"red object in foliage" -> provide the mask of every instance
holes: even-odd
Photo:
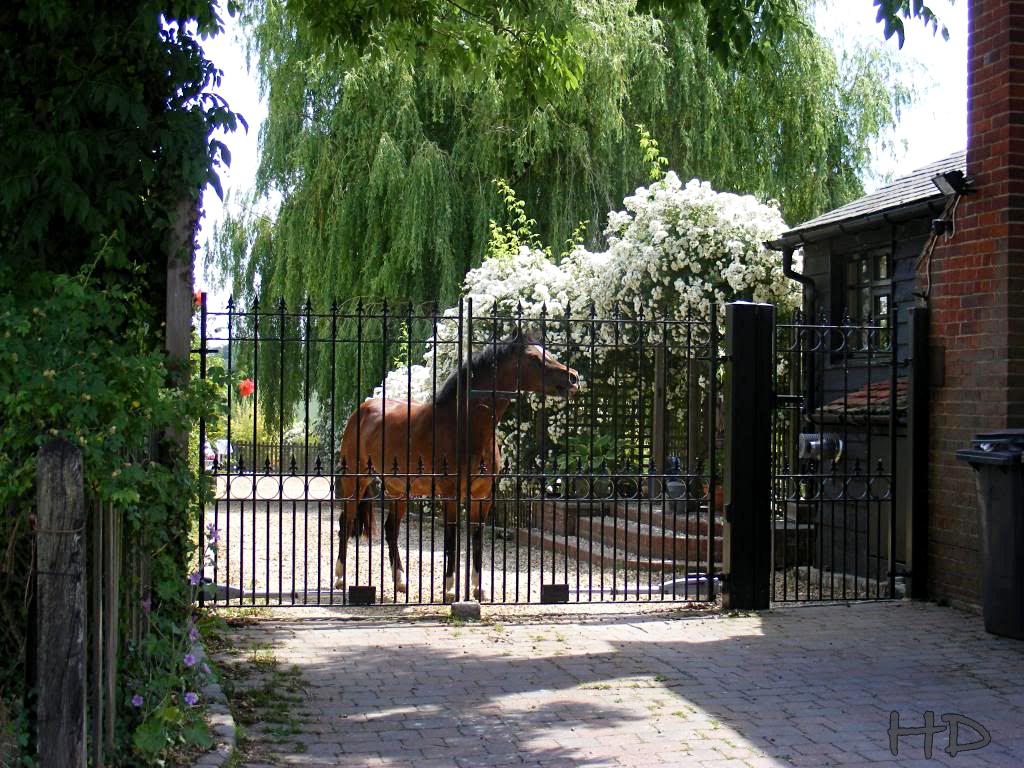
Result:
[[[240,396],[245,397],[249,397],[255,391],[255,384],[251,379],[247,378],[239,383],[238,387]]]
[[[201,306],[204,294],[204,291],[194,291],[194,302],[195,306]]]

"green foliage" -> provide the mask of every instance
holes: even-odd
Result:
[[[166,745],[203,740],[194,723],[199,714],[180,703],[191,678],[182,675],[177,650],[186,640],[191,597],[184,574],[194,554],[200,492],[193,460],[175,442],[163,444],[165,433],[186,434],[217,398],[207,383],[169,387],[170,371],[163,351],[167,261],[179,212],[196,202],[205,183],[218,188],[217,167],[230,160],[225,146],[209,137],[213,128],[234,128],[236,120],[223,99],[209,91],[219,85],[220,72],[204,57],[199,40],[221,28],[212,0],[139,0],[115,4],[88,0],[11,0],[0,5],[0,177],[0,440],[0,691],[8,706],[24,696],[25,639],[36,451],[43,442],[62,436],[82,448],[88,498],[124,510],[127,541],[150,560],[149,630],[138,645],[122,644],[120,684],[144,685],[146,702],[179,708],[156,729],[147,708],[131,708],[129,688],[118,690],[118,751],[110,760],[133,765],[162,759],[153,751],[159,730]],[[128,567],[121,584],[123,595],[140,593]],[[132,743],[149,751],[134,755]]]
[[[591,34],[579,48],[588,66],[580,89],[536,105],[517,82],[494,69],[478,84],[423,55],[420,59],[365,57],[353,62],[334,46],[324,49],[283,4],[256,5],[249,20],[269,104],[257,193],[280,193],[284,200],[275,219],[253,211],[231,221],[217,234],[214,261],[230,275],[236,293],[254,297],[254,285],[261,285],[262,305],[282,294],[291,307],[305,300],[307,291],[320,309],[354,295],[450,302],[465,271],[483,258],[491,220],[498,219],[503,206],[489,179],[504,178],[533,207],[544,242],[563,243],[579,220],[590,220],[589,240],[599,239],[603,215],[649,172],[650,164],[630,136],[632,125],[643,124],[683,178],[697,176],[720,188],[779,200],[788,221],[802,220],[861,193],[859,177],[867,167],[866,148],[892,121],[908,93],[896,87],[888,102],[859,103],[846,95],[851,79],[872,81],[884,90],[893,83],[871,72],[885,54],[871,53],[840,63],[800,17],[773,48],[771,62],[743,58],[726,69],[704,43],[709,20],[699,7],[667,19],[637,13],[621,0],[588,0],[578,14],[590,20]]]
[[[484,85],[493,73],[502,81],[514,82],[531,103],[538,105],[582,87],[589,64],[586,47],[593,42],[594,30],[587,15],[571,0],[548,0],[542,3],[520,0],[498,3],[473,0],[391,0],[382,3],[363,0],[291,0],[288,8],[303,35],[308,35],[315,45],[341,57],[347,67],[355,65],[362,59],[440,62],[470,83]],[[637,11],[665,18],[684,18],[698,10],[709,19],[701,41],[721,62],[767,56],[800,17],[800,0],[686,0],[642,2],[635,3]]]
[[[542,250],[550,256],[550,248],[542,245],[540,235],[536,232],[537,221],[527,216],[525,202],[517,196],[516,191],[503,179],[495,179],[494,184],[501,196],[509,224],[502,226],[492,219],[489,223],[490,235],[486,248],[487,257],[507,258],[517,253],[521,247]]]
[[[484,56],[469,70],[448,64],[434,46],[433,34],[424,30],[423,46],[389,46],[382,41],[415,22],[399,13],[414,3],[253,3],[246,17],[269,106],[254,200],[216,232],[208,259],[228,279],[241,308],[268,306],[281,295],[292,309],[310,299],[318,312],[370,298],[453,305],[465,273],[495,249],[506,251],[535,235],[550,245],[573,240],[579,221],[588,221],[585,240],[599,244],[606,214],[668,157],[683,178],[700,177],[720,188],[778,200],[788,221],[799,221],[857,197],[869,162],[868,149],[892,122],[908,92],[885,78],[896,67],[882,52],[866,51],[840,63],[810,28],[804,2],[760,3],[774,19],[771,30],[756,22],[759,55],[722,58],[708,40],[720,18],[708,16],[704,2],[636,5],[626,0],[584,0],[568,9],[558,0],[530,4],[540,18],[568,13],[587,28],[574,42],[584,64],[579,87],[538,98],[518,78]],[[310,382],[324,401],[339,402],[338,420],[381,379],[380,365],[361,380],[339,375],[338,392],[329,393],[330,360],[311,360],[320,378]],[[353,38],[341,22],[354,19],[354,7],[372,21],[353,25],[374,34]],[[506,212],[512,187],[536,217],[529,223],[519,211]],[[356,371],[355,361],[341,348],[333,370]],[[274,217],[263,213],[262,195],[282,199]],[[639,124],[658,142],[638,146],[633,127]],[[426,2],[414,5],[429,16],[443,4]],[[285,401],[299,395],[299,387],[286,379]],[[341,320],[337,334],[354,336],[354,326]],[[278,366],[273,354],[261,355],[261,365]],[[491,179],[503,179],[508,188],[495,189]]]
[[[184,577],[194,544],[190,536],[202,493],[193,461],[161,462],[148,460],[152,435],[185,431],[218,400],[213,381],[196,381],[184,388],[169,387],[164,354],[151,346],[153,330],[143,318],[149,313],[138,287],[115,284],[101,286],[86,277],[38,273],[22,279],[22,291],[0,294],[0,408],[6,416],[0,424],[0,509],[4,510],[5,577],[1,589],[3,667],[0,671],[4,691],[15,690],[23,673],[26,607],[25,577],[29,570],[28,513],[33,498],[37,449],[48,440],[63,438],[82,448],[85,488],[90,499],[115,505],[126,513],[127,540],[140,542],[140,552],[148,553],[151,565],[150,632],[139,646],[124,649],[121,673],[127,680],[147,679],[146,698],[167,698],[182,688],[181,670],[169,663],[187,637],[186,619],[192,598]],[[127,705],[128,691],[122,693],[125,722],[131,727],[139,722],[137,713]],[[14,277],[6,267],[0,271],[0,281],[9,285]],[[138,584],[125,582],[129,594],[138,593]],[[180,450],[171,442],[162,451],[173,453]],[[146,731],[134,738],[149,743]]]
[[[887,41],[895,33],[898,40],[898,45],[901,49],[905,40],[905,30],[903,19],[919,18],[934,34],[939,33],[945,41],[949,39],[949,31],[932,9],[921,0],[873,0],[873,4],[877,9],[876,21],[883,24],[884,36]],[[952,4],[956,0],[948,0]]]
[[[657,181],[664,177],[669,160],[660,154],[658,143],[643,124],[637,124],[637,129],[643,162],[649,166],[648,176],[650,181]]]
[[[218,83],[220,74],[201,52],[198,36],[212,34],[220,23],[210,0],[182,0],[171,4],[154,0],[114,4],[60,0],[13,0],[0,5],[0,47],[4,52],[4,66],[0,74],[0,179],[0,242],[6,263],[20,269],[74,273],[108,236],[116,235],[123,248],[105,249],[98,270],[125,273],[142,266],[146,271],[137,278],[160,286],[163,248],[171,209],[185,190],[195,196],[207,181],[217,184],[216,165],[229,160],[223,145],[206,140],[211,126],[234,127],[235,119],[222,99],[206,90]]]

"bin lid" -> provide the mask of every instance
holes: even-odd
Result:
[[[976,434],[971,443],[976,447],[986,451],[995,450],[1007,450],[1024,452],[1024,429],[1005,429]]]
[[[1024,452],[1016,450],[1001,450],[997,449],[985,450],[978,448],[964,448],[956,451],[956,458],[960,461],[976,466],[983,464],[991,465],[1012,466],[1024,463]]]
[[[984,464],[1008,466],[1024,463],[1024,429],[1006,429],[978,434],[972,439],[972,447],[961,449],[956,452],[957,459],[974,465]]]

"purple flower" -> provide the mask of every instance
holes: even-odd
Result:
[[[202,669],[203,674],[208,676],[212,673],[208,665],[204,662],[203,662],[201,666],[201,671]]]
[[[151,610],[151,599],[148,595],[140,601],[141,608],[145,614],[149,614]]]
[[[186,667],[193,667],[196,663],[196,659],[194,655],[190,652],[184,656],[183,661]]]
[[[199,696],[194,692],[185,692],[184,698],[185,702],[190,706],[195,706],[199,700]]]
[[[210,542],[215,544],[219,542],[220,538],[220,532],[213,523],[207,524],[206,530],[207,538]]]
[[[189,574],[188,580],[191,585],[194,586],[198,585],[200,580],[200,575],[198,569]]]
[[[191,642],[195,642],[199,635],[197,628],[194,626],[189,627],[188,636]]]
[[[131,699],[131,703],[133,707],[137,709],[143,706],[144,700],[142,696],[136,693]]]

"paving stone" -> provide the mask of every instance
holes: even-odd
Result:
[[[1024,644],[985,635],[979,617],[928,604],[889,603],[809,608],[785,608],[741,618],[643,613],[632,609],[497,619],[489,605],[483,622],[461,625],[327,609],[306,612],[313,620],[280,610],[254,627],[239,629],[300,668],[307,690],[300,720],[309,726],[290,743],[273,745],[282,765],[418,766],[687,766],[777,768],[783,766],[1024,765]],[[936,734],[932,761],[923,761],[922,736],[902,737],[897,758],[888,749],[889,711],[898,711],[902,727],[920,727],[926,708],[940,715],[955,711],[986,725],[993,737],[989,748],[948,758],[948,732]],[[967,728],[960,739],[975,738]]]

